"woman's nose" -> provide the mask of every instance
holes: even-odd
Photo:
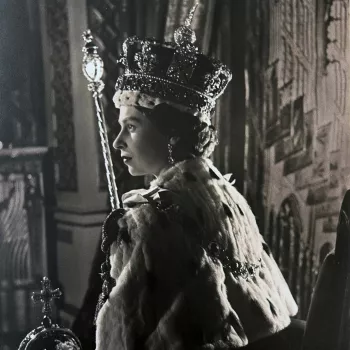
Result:
[[[125,143],[122,139],[122,130],[117,136],[113,143],[113,148],[117,150],[122,149],[124,147]]]

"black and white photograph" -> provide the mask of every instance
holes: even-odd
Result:
[[[0,350],[350,350],[350,0],[0,0]]]

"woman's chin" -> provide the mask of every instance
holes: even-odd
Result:
[[[129,165],[128,168],[128,170],[131,176],[143,176],[147,174],[147,173],[138,169],[136,169]]]

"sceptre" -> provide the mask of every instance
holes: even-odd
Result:
[[[106,219],[102,227],[102,238],[101,249],[105,254],[105,260],[101,267],[101,277],[103,281],[102,289],[96,307],[94,322],[96,326],[96,321],[100,310],[108,298],[110,291],[115,286],[115,281],[110,275],[110,263],[109,258],[110,252],[108,232],[111,225],[115,227],[119,217],[124,214],[120,206],[111,155],[108,139],[107,128],[101,100],[102,95],[102,91],[105,85],[102,80],[104,63],[97,51],[98,47],[92,43],[93,37],[90,30],[86,30],[83,34],[85,44],[82,51],[84,53],[82,66],[83,72],[88,81],[88,90],[92,92],[98,123],[99,132],[107,179],[109,196],[112,210]]]
[[[93,37],[89,29],[83,33],[83,37],[85,44],[82,51],[84,52],[82,68],[83,72],[89,83],[88,86],[88,90],[92,92],[98,123],[99,132],[107,178],[108,188],[112,211],[120,207],[112,159],[108,139],[107,128],[101,100],[102,92],[105,86],[102,80],[102,76],[104,71],[104,65],[102,60],[98,53],[98,47],[92,43]]]

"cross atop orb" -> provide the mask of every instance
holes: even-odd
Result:
[[[50,280],[46,277],[44,277],[41,282],[42,286],[42,290],[39,292],[33,292],[32,295],[32,299],[35,303],[39,302],[43,303],[43,307],[42,311],[44,315],[50,317],[52,309],[51,308],[51,300],[55,298],[60,298],[62,294],[62,293],[59,288],[58,288],[54,290],[51,289],[51,284]]]

